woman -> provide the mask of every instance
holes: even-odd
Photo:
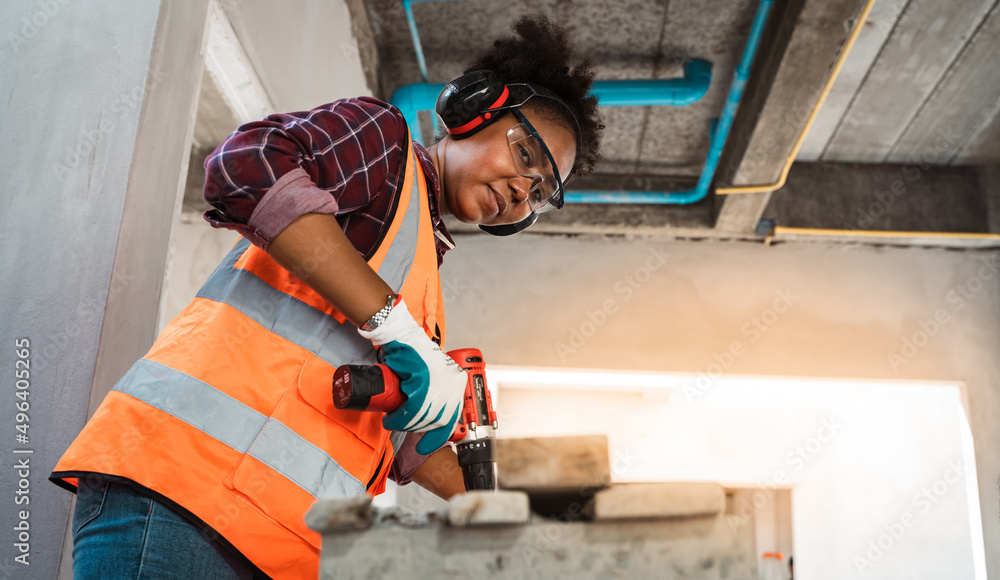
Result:
[[[562,206],[563,184],[573,175],[590,171],[596,161],[600,129],[595,98],[586,96],[594,75],[586,61],[569,70],[570,52],[564,32],[544,19],[523,18],[514,26],[518,36],[502,38],[441,94],[437,107],[448,134],[426,150],[411,141],[400,111],[371,97],[338,101],[307,112],[278,115],[240,127],[206,161],[205,197],[215,208],[204,216],[213,226],[234,229],[243,235],[185,310],[172,321],[150,349],[115,386],[56,467],[50,479],[79,494],[73,521],[75,578],[316,578],[320,536],[306,528],[302,517],[316,498],[383,492],[386,476],[404,484],[411,479],[445,498],[464,491],[454,454],[445,444],[458,419],[466,375],[438,348],[446,329],[437,268],[453,243],[440,217],[449,214],[496,235],[508,235],[531,225],[539,213]],[[388,415],[335,409],[330,388],[333,369],[343,363],[374,363],[376,348],[400,379],[407,403]]]

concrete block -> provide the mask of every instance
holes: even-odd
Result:
[[[375,510],[371,503],[372,497],[366,494],[358,496],[318,500],[306,514],[305,519],[307,527],[322,534],[361,530],[370,527],[375,517]]]
[[[450,500],[447,517],[450,524],[454,526],[487,525],[494,524],[523,524],[528,521],[530,514],[528,496],[524,492],[500,490],[496,491],[472,491],[455,497]]]
[[[360,533],[332,533],[322,535],[320,579],[325,580],[345,580],[454,579],[471,577],[482,580],[566,579],[583,580],[634,579],[709,580],[754,580],[758,577],[757,554],[755,546],[756,515],[751,512],[746,518],[730,525],[721,513],[713,517],[589,522],[535,518],[518,525],[474,525],[457,527],[435,519],[421,527],[376,524]]]
[[[607,437],[603,435],[588,436],[526,438],[516,439],[498,439],[496,449],[499,488],[518,489],[530,492],[546,492],[591,489],[602,489],[610,485],[611,476]]]
[[[725,504],[725,492],[720,485],[713,483],[637,483],[615,485],[607,489],[597,492],[592,500],[585,506],[585,515],[594,520],[613,520],[713,516],[723,511]]]

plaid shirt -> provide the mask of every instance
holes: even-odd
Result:
[[[407,126],[399,110],[374,98],[364,97],[336,101],[306,112],[268,115],[264,120],[243,125],[218,146],[206,160],[205,198],[214,208],[203,215],[212,226],[233,229],[266,252],[273,238],[294,220],[305,213],[334,214],[354,247],[364,256],[373,250],[401,188],[405,169]],[[414,142],[414,151],[428,182],[428,199],[433,226],[441,233],[435,238],[439,267],[449,246],[440,239],[441,235],[454,245],[441,219],[438,205],[439,185],[437,172],[426,150]],[[395,456],[389,476],[399,484],[409,483],[408,476],[427,459],[414,450],[421,433],[408,434]]]
[[[362,255],[367,255],[374,247],[393,207],[405,170],[407,126],[399,110],[375,98],[362,97],[337,101],[306,112],[270,115],[261,121],[245,124],[221,143],[205,161],[206,177],[203,196],[214,208],[203,215],[212,226],[233,229],[266,251],[274,238],[295,219],[306,213],[334,214],[349,239]],[[452,240],[440,217],[438,205],[439,185],[437,173],[426,150],[414,142],[414,150],[428,181],[430,211],[434,227],[453,245]],[[449,246],[436,238],[439,266]]]

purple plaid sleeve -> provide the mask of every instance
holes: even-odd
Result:
[[[223,142],[206,160],[205,199],[215,208],[205,213],[205,219],[214,226],[233,229],[265,250],[276,235],[295,219],[306,213],[334,214],[359,252],[366,253],[376,241],[396,195],[404,166],[406,126],[398,110],[374,98],[362,97],[337,101],[306,112],[268,115],[264,120],[243,125]]]
[[[395,451],[393,461],[389,473],[389,478],[398,485],[405,485],[411,482],[410,475],[425,462],[429,456],[419,454],[416,450],[416,444],[423,438],[424,432],[414,432],[412,433],[407,433],[399,449]]]

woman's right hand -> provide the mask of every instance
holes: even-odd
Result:
[[[383,418],[383,425],[387,430],[427,432],[417,444],[417,452],[424,455],[432,453],[443,446],[451,436],[459,419],[467,380],[466,374],[452,358],[440,350],[416,322],[401,299],[395,304],[384,321],[372,331],[359,330],[360,334],[380,347],[384,362],[399,378],[401,388],[407,399],[401,406]]]

